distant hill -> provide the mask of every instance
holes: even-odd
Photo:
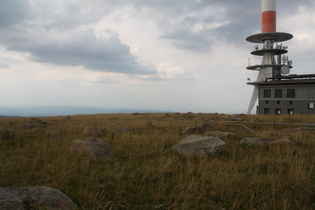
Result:
[[[33,107],[0,107],[0,118],[3,117],[9,117],[18,116],[22,117],[41,116],[60,116],[69,115],[90,114],[113,113],[132,113],[136,112],[143,113],[151,113],[155,112],[156,113],[161,112],[163,111],[155,110],[146,110],[124,109],[111,109],[92,107],[87,107],[65,106],[35,106]]]

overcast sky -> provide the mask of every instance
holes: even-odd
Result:
[[[247,36],[261,32],[261,0],[107,0],[0,0],[0,106],[88,106],[110,108],[154,109],[158,110],[188,112],[245,113],[254,87],[246,85],[247,79],[256,80],[257,72],[246,70],[250,58],[251,64],[260,63],[262,58],[250,55],[255,46],[245,40]],[[291,72],[295,74],[314,73],[315,59],[315,0],[277,0],[277,31],[293,33],[294,39],[282,44],[289,46],[288,56],[293,62],[293,68]]]

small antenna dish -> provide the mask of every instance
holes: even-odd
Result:
[[[290,67],[293,63],[293,61],[291,60],[290,61],[289,59],[288,64]]]
[[[290,67],[286,65],[285,65],[281,67],[281,70],[282,74],[289,74],[290,72]]]

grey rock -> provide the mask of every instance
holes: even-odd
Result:
[[[219,154],[226,153],[228,150],[226,146],[226,143],[220,139],[216,137],[203,136],[199,135],[191,135],[181,140],[180,143],[173,146],[172,149],[178,152],[178,153],[187,157],[202,157],[206,155],[214,155]]]
[[[205,123],[201,124],[203,125],[195,126],[188,127],[181,133],[186,134],[199,134],[203,133],[212,129],[212,128],[209,124]]]
[[[0,140],[12,140],[14,137],[14,133],[10,130],[3,128],[1,128],[0,131]]]
[[[291,140],[284,138],[275,139],[267,138],[256,138],[246,137],[240,141],[240,145],[255,146],[267,146],[283,144],[290,145],[294,144],[295,143]]]
[[[0,209],[7,210],[11,210],[38,209],[42,209],[59,210],[57,209],[69,210],[77,208],[77,205],[69,198],[65,194],[58,190],[49,187],[43,186],[38,186],[36,187],[30,187],[10,188],[0,187]]]
[[[71,151],[74,152],[81,152],[86,153],[95,158],[98,159],[112,155],[113,149],[112,145],[106,142],[105,143],[102,139],[96,138],[98,139],[90,137],[83,140],[73,140],[72,143]]]

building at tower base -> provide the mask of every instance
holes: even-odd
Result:
[[[256,113],[259,114],[315,114],[315,74],[306,74],[302,75],[293,75],[283,76],[277,79],[271,78],[258,82],[250,82],[246,84],[254,85],[258,92],[258,105],[256,108]]]

